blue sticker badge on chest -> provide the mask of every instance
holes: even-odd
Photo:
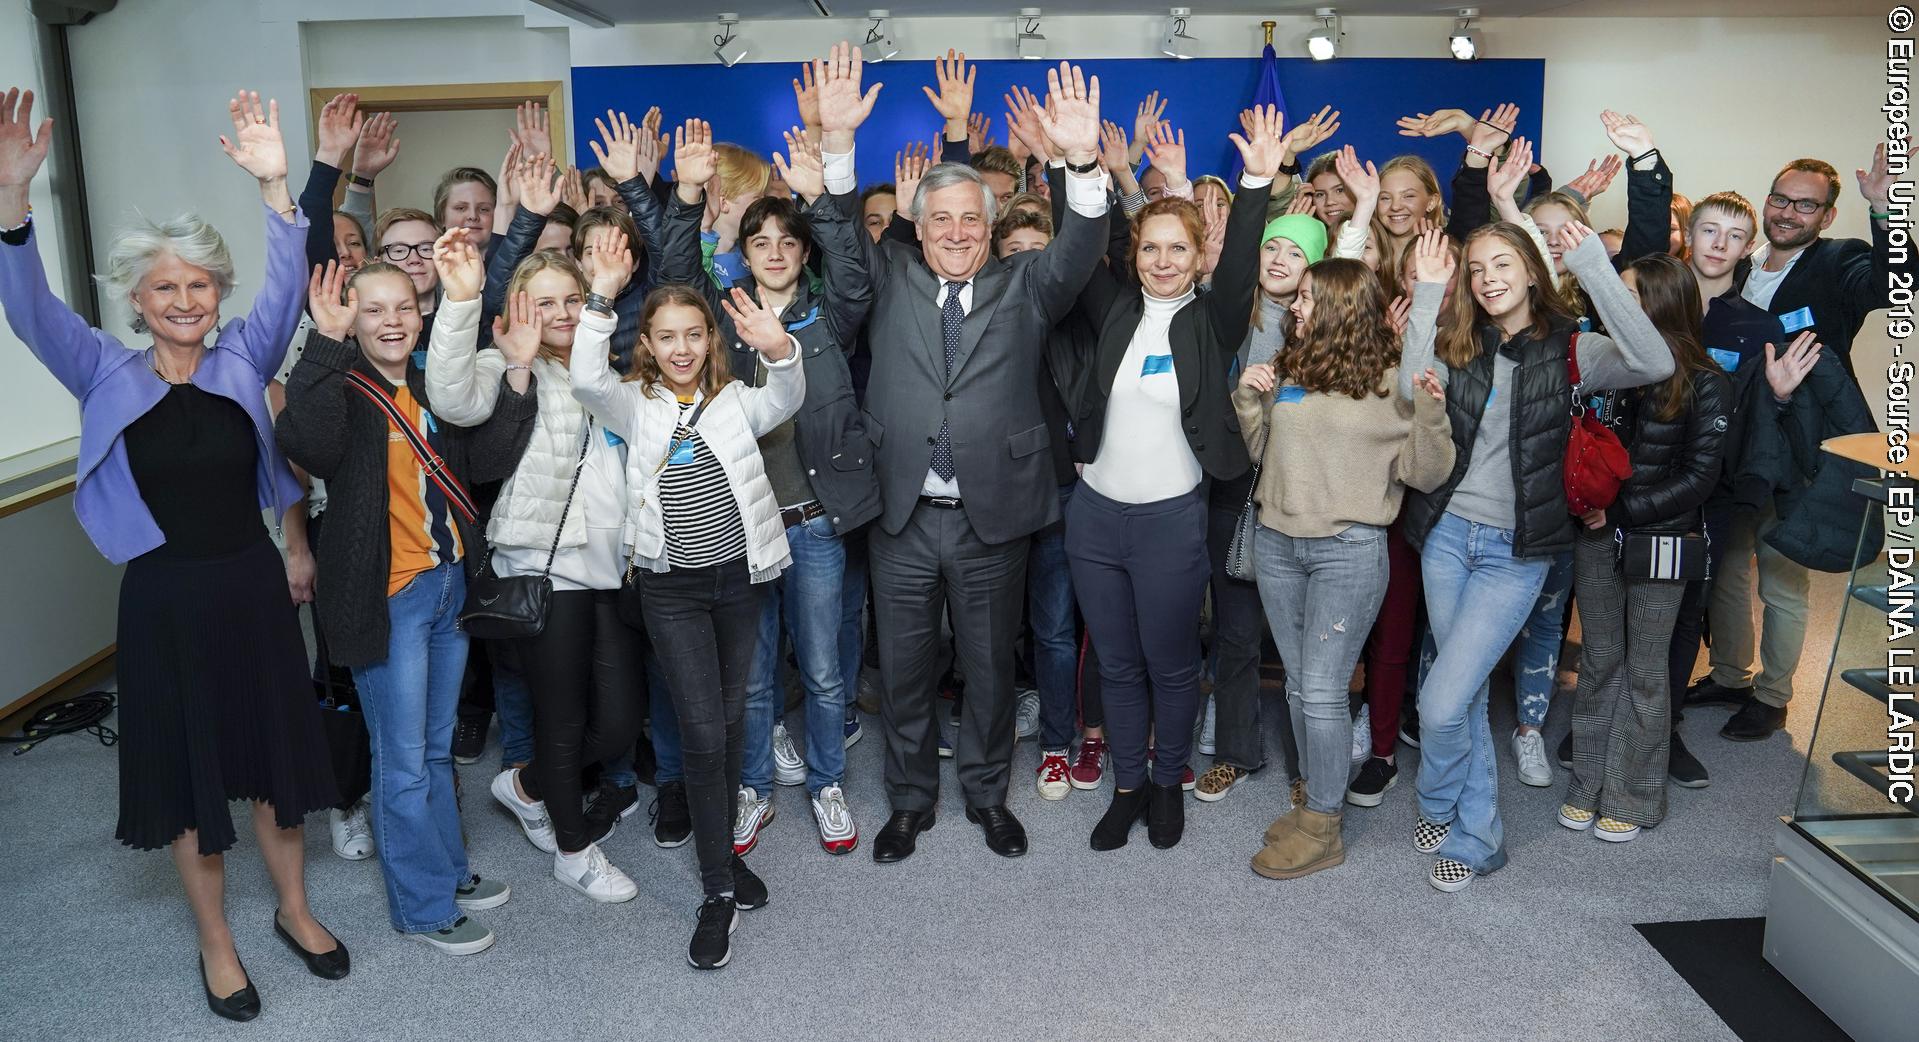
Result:
[[[1141,373],[1141,378],[1157,375],[1173,373],[1173,357],[1170,353],[1159,355],[1149,355],[1144,358]]]
[[[695,449],[693,440],[689,438],[678,443],[669,459],[669,465],[675,466],[692,464],[695,459]]]
[[[438,429],[437,422],[433,414],[426,410],[422,409],[421,414],[422,421],[429,435],[438,433]]]
[[[1807,306],[1778,317],[1786,333],[1795,333],[1814,325],[1815,321],[1811,308]]]
[[[1726,373],[1730,374],[1736,371],[1742,359],[1737,351],[1720,348],[1706,348],[1707,353]]]
[[[609,429],[603,427],[602,431],[608,446],[612,448],[617,448],[624,444],[623,439]]]
[[[1303,401],[1306,396],[1306,389],[1297,385],[1285,385],[1276,390],[1274,400],[1277,404],[1297,403]]]
[[[1490,389],[1484,408],[1489,410],[1492,406],[1497,396],[1497,387],[1495,386]]]

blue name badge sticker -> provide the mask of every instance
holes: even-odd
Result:
[[[1497,387],[1493,386],[1489,391],[1488,397],[1485,404],[1485,409],[1490,409],[1497,396]]]
[[[693,464],[695,457],[693,439],[688,438],[677,445],[669,459],[669,465],[679,466]]]
[[[1728,374],[1734,373],[1742,360],[1740,354],[1736,351],[1720,348],[1706,348],[1708,355]]]
[[[437,422],[433,414],[428,411],[423,409],[421,412],[421,418],[428,434],[438,434],[438,429]]]
[[[1276,404],[1289,404],[1301,402],[1306,396],[1306,389],[1297,385],[1285,385],[1276,390],[1274,400]]]
[[[1794,333],[1813,326],[1815,322],[1811,308],[1807,306],[1778,317],[1786,333]]]
[[[1144,358],[1141,373],[1142,378],[1152,376],[1173,373],[1173,356],[1169,354],[1161,354],[1159,355],[1149,355]]]
[[[608,428],[603,427],[602,431],[607,444],[611,448],[618,448],[624,444],[623,439]]]

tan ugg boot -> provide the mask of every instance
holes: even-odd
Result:
[[[1264,844],[1271,845],[1287,834],[1297,831],[1299,815],[1304,811],[1303,803],[1296,803],[1289,811],[1269,825],[1263,836]]]
[[[1300,808],[1293,828],[1265,847],[1252,860],[1252,870],[1265,878],[1284,879],[1300,877],[1344,863],[1344,850],[1341,835],[1342,818],[1340,814],[1327,815]]]

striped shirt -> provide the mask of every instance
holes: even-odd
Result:
[[[673,437],[676,446],[659,478],[659,493],[669,567],[694,568],[726,563],[746,555],[747,544],[743,521],[728,477],[715,453],[710,451],[696,429],[684,425],[694,403],[682,401]]]

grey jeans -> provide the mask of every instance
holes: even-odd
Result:
[[[1294,538],[1260,525],[1255,534],[1255,565],[1259,592],[1285,669],[1287,698],[1305,778],[1307,808],[1321,814],[1338,814],[1348,783],[1352,732],[1348,691],[1350,679],[1384,598],[1390,571],[1384,529],[1357,523],[1330,537]]]

